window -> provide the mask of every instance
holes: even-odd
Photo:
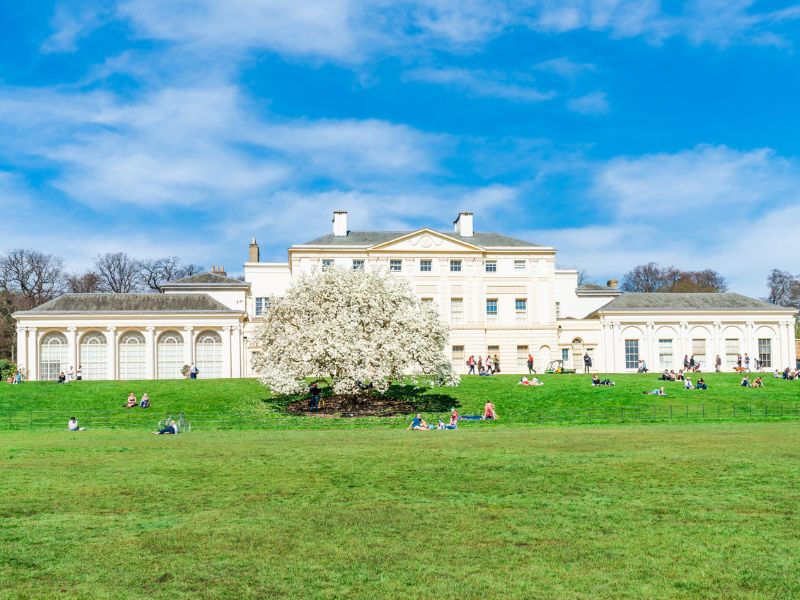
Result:
[[[420,261],[420,272],[431,272],[432,270],[432,260],[430,259],[423,259],[421,260]]]
[[[465,367],[464,349],[464,345],[452,345],[452,358],[451,362],[454,370],[458,372]]]
[[[570,350],[567,348],[562,348],[561,351],[561,359],[564,363],[564,367],[568,369],[570,357]]]
[[[485,272],[490,273],[498,272],[497,271],[497,261],[495,260],[489,260],[485,261]]]
[[[706,339],[692,339],[692,355],[695,360],[695,364],[703,366],[706,362]]]
[[[758,338],[758,359],[762,368],[772,368],[771,357],[771,339],[765,338]]]
[[[486,299],[486,313],[488,321],[492,321],[496,320],[498,313],[498,303],[497,299]]]
[[[108,365],[107,342],[105,336],[99,332],[92,332],[84,335],[81,339],[79,364],[82,370],[82,378],[86,380],[100,380],[108,378]]]
[[[423,304],[430,305],[433,303],[433,298],[429,297],[424,297],[420,299]]]
[[[136,332],[127,332],[121,336],[119,343],[119,378],[123,380],[140,380],[147,378],[146,365],[146,344],[144,336],[140,333]]]
[[[518,345],[516,355],[517,353],[517,365],[518,369],[523,370],[527,370],[527,358],[529,354],[529,347],[526,345]]]
[[[561,307],[560,302],[556,302],[555,305],[556,319],[562,318],[561,317]]]
[[[521,272],[525,272],[526,270],[526,262],[523,258],[523,260],[514,260],[514,271],[519,273]]]
[[[365,267],[365,259],[353,259],[352,264],[352,270],[355,271],[364,271]]]
[[[728,369],[732,369],[736,366],[739,353],[739,339],[725,339],[725,364]]]
[[[521,322],[525,322],[527,319],[527,298],[517,298],[515,301],[516,321]]]
[[[44,336],[41,341],[39,379],[47,381],[55,381],[61,372],[67,372],[69,367],[68,362],[69,358],[69,354],[67,338],[61,333],[53,332]]]
[[[463,261],[454,259],[449,261],[450,268],[450,272],[461,272],[462,270],[462,262]]]
[[[638,369],[639,363],[639,340],[629,340],[624,341],[625,355],[625,369]]]
[[[492,358],[495,354],[499,353],[499,345],[488,345],[487,348],[487,352]]]
[[[334,259],[322,259],[322,271],[327,271],[334,267]]]
[[[658,343],[659,345],[659,365],[660,369],[670,369],[673,365],[673,339],[659,339]]]
[[[182,377],[181,370],[184,364],[184,342],[182,336],[177,332],[165,332],[160,337],[157,344],[157,374],[159,379],[177,379]]]
[[[451,298],[451,323],[456,324],[463,323],[464,319],[464,306],[462,298]]]
[[[271,303],[270,298],[264,297],[255,297],[255,316],[261,316],[266,315],[269,309]]]
[[[391,259],[390,262],[390,266],[389,270],[392,272],[401,272],[402,270],[402,260],[400,259]]]
[[[223,363],[222,340],[219,334],[213,331],[206,331],[198,335],[196,342],[196,365],[199,371],[199,377],[204,378],[219,378],[223,376]]]

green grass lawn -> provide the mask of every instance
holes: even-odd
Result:
[[[533,598],[800,598],[800,433],[797,422],[557,428],[498,427],[447,432],[412,432],[384,429],[351,429],[194,432],[183,436],[154,436],[137,430],[92,430],[76,434],[59,431],[0,432],[0,598],[451,598],[456,599]],[[490,383],[508,395],[499,378]]]
[[[657,375],[628,375],[615,375],[616,387],[591,388],[588,377],[580,375],[544,375],[544,387],[524,387],[517,384],[519,376],[464,377],[459,387],[420,390],[415,402],[429,418],[443,417],[455,405],[462,414],[481,414],[484,403],[491,399],[502,419],[497,425],[527,423],[610,423],[634,421],[754,419],[800,417],[800,381],[782,381],[767,376],[765,389],[748,389],[739,387],[740,377],[734,374],[705,374],[710,387],[709,391],[687,391],[678,383],[666,383],[667,397],[646,396],[641,393],[660,386]],[[51,383],[28,383],[18,386],[0,385],[0,428],[39,427],[63,427],[70,416],[77,416],[85,426],[152,427],[167,413],[185,412],[196,427],[203,429],[273,427],[397,427],[402,419],[313,418],[288,415],[285,410],[286,400],[275,398],[254,379],[237,380],[188,380],[133,382],[79,382],[62,385]],[[148,411],[122,409],[130,390],[140,397],[146,390],[152,398],[153,408]]]

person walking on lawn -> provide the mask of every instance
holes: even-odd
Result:
[[[535,373],[534,366],[534,360],[532,354],[529,354],[527,358],[527,366],[529,373],[530,374],[531,374]]]

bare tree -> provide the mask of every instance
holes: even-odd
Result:
[[[100,254],[95,261],[95,268],[100,280],[99,289],[104,292],[119,293],[129,293],[136,292],[140,287],[140,266],[138,260],[130,257],[123,252]]]
[[[672,266],[662,267],[652,262],[634,268],[624,276],[621,289],[626,292],[673,292],[677,293],[698,292],[722,292],[727,291],[728,287],[724,277],[717,272],[710,269],[699,271],[682,271]]]
[[[15,249],[0,257],[0,285],[9,292],[20,296],[23,304],[22,308],[27,310],[50,300],[61,294],[63,290],[63,258],[33,250],[23,249]]]
[[[766,301],[779,306],[783,306],[800,307],[800,280],[788,272],[777,269],[773,269],[770,273],[767,279],[767,283],[769,291]]]
[[[654,292],[659,290],[664,285],[665,279],[664,269],[655,263],[651,262],[643,265],[636,266],[624,276],[621,286],[621,290],[627,292]]]
[[[180,278],[187,277],[205,272],[205,268],[201,265],[189,263],[189,264],[182,265],[179,273],[176,278]]]
[[[585,284],[590,283],[590,277],[588,271],[581,267],[578,271],[577,285],[580,286]]]
[[[66,290],[69,293],[95,293],[101,291],[101,279],[98,273],[90,270],[80,274],[69,274],[65,276]]]
[[[161,287],[165,283],[203,272],[203,266],[192,264],[183,264],[179,257],[165,257],[140,261],[140,274],[142,283],[150,289],[154,291],[159,291]]]

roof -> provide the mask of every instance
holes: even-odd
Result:
[[[599,310],[603,312],[610,311],[680,310],[695,311],[707,310],[752,311],[760,311],[791,310],[756,299],[733,293],[623,293],[622,295],[608,303]]]
[[[245,287],[250,285],[242,280],[230,278],[226,276],[211,272],[207,272],[186,277],[173,281],[168,282],[162,285],[161,288],[180,287],[186,287],[205,286],[209,285],[215,287]]]
[[[387,242],[407,235],[415,231],[348,231],[347,236],[336,236],[330,233],[301,245],[312,246],[361,246],[368,247]],[[497,233],[489,232],[474,232],[473,236],[467,237],[451,232],[436,231],[436,233],[471,244],[484,247],[539,247],[540,245]]]
[[[98,294],[88,293],[86,294],[67,294],[63,295],[24,313],[15,313],[19,315],[26,314],[106,312],[199,312],[238,313],[239,311],[232,310],[210,296],[206,294]]]
[[[619,291],[615,288],[610,287],[597,284],[590,283],[586,283],[581,285],[577,287],[577,290],[582,291],[591,291],[589,290],[596,291]]]

